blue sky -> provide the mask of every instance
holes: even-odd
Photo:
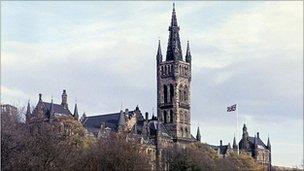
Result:
[[[156,105],[155,57],[159,38],[161,42],[163,55],[165,54],[172,8],[172,2],[107,2],[77,2],[5,2],[1,1],[1,102],[24,106],[29,98],[33,106],[38,102],[38,93],[43,93],[43,100],[48,101],[53,97],[55,102],[59,103],[62,89],[67,89],[69,103],[72,107],[76,100],[80,111],[90,115],[119,111],[122,103],[125,108],[133,109],[138,104],[143,112],[147,111],[151,114]],[[303,40],[303,2],[181,2],[176,3],[177,15],[183,51],[185,53],[186,41],[189,40],[193,58],[193,76],[191,94],[192,130],[193,134],[199,124],[202,135],[202,141],[212,144],[219,144],[220,138],[225,143],[232,142],[236,123],[234,114],[225,112],[228,105],[239,103],[240,129],[245,122],[252,137],[257,131],[265,142],[269,133],[272,145],[273,163],[277,165],[295,166],[303,163]]]

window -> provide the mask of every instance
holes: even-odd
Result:
[[[180,112],[180,122],[183,123],[184,121],[184,117],[183,112]]]
[[[182,126],[180,129],[181,133],[181,137],[185,136],[184,135]]]
[[[164,91],[164,103],[167,103],[168,102],[167,95],[168,94],[167,91],[167,86],[165,84],[163,88],[164,89],[163,93]]]
[[[164,75],[164,69],[162,65],[161,68],[161,74]]]
[[[173,102],[174,90],[174,88],[172,84],[170,84],[170,102]]]
[[[166,65],[166,75],[168,75],[169,71],[169,67],[170,66]]]
[[[188,101],[188,90],[187,86],[185,86],[184,91],[184,101]]]
[[[164,123],[167,123],[167,113],[168,112],[164,111]]]
[[[181,103],[182,99],[182,92],[183,91],[179,90],[179,100]]]
[[[179,88],[179,100],[181,103],[184,99],[183,94],[184,96],[183,91],[183,85],[180,85]]]
[[[170,110],[170,123],[173,123],[173,112],[174,111]]]
[[[188,134],[188,130],[186,126],[185,128],[185,136],[189,135]]]

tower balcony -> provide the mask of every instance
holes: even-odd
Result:
[[[179,107],[182,108],[186,109],[190,109],[190,104],[188,103],[183,102],[179,102]]]

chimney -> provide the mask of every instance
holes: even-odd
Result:
[[[42,95],[43,94],[39,93],[39,101],[42,101]]]
[[[220,140],[220,146],[222,146],[222,140]]]
[[[148,120],[148,115],[149,115],[147,111],[145,114],[145,118],[147,122]]]
[[[64,108],[68,109],[67,99],[67,95],[66,90],[63,90],[62,97],[62,101],[61,105],[65,107]]]
[[[259,132],[257,132],[257,139],[259,139]]]

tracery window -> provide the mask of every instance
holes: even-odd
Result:
[[[170,110],[170,123],[173,123],[173,112],[174,111]]]
[[[170,102],[174,101],[173,100],[174,92],[174,88],[172,84],[170,84]]]
[[[167,87],[165,84],[163,87],[163,91],[164,95],[163,93],[164,97],[164,103],[167,103],[168,101],[167,94],[168,92],[167,91]]]
[[[168,112],[164,111],[164,123],[167,123],[167,113]]]

